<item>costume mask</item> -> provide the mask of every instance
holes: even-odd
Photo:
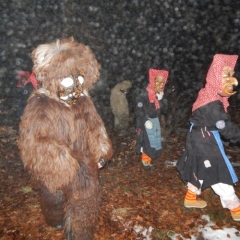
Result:
[[[154,82],[154,91],[157,93],[163,92],[164,88],[164,78],[161,76],[159,75],[155,77]]]
[[[82,85],[84,81],[84,79],[82,75],[78,75],[80,76],[71,76],[61,79],[60,86],[58,90],[58,95],[61,100],[66,102],[71,105],[76,101],[79,97],[85,95],[81,92],[83,92],[83,88]]]
[[[164,88],[167,81],[168,75],[168,71],[165,70],[149,69],[149,83],[146,89],[148,93],[149,100],[150,102],[155,104],[156,109],[159,109],[160,107],[159,103],[158,101],[162,99],[164,91]]]
[[[236,79],[236,83],[231,83],[230,88],[225,88],[226,87],[230,84],[223,84],[223,70],[227,67],[233,72],[238,58],[238,55],[215,54],[214,56],[206,77],[206,82],[205,87],[200,90],[198,94],[198,97],[194,104],[193,103],[192,111],[194,111],[199,108],[209,103],[217,100],[222,102],[224,107],[225,112],[227,112],[227,109],[229,105],[228,98],[230,96],[234,93],[232,87],[237,84],[237,80]],[[230,73],[224,73],[225,77],[229,75],[229,79],[234,77],[228,74]],[[223,92],[223,85],[225,86],[224,88],[225,90]],[[227,96],[224,95],[227,93]]]
[[[236,93],[236,91],[233,91],[233,87],[238,85],[238,82],[236,78],[232,76],[234,75],[234,73],[231,68],[231,67],[226,66],[223,68],[222,77],[222,90],[220,94],[220,95],[224,97],[229,97]]]

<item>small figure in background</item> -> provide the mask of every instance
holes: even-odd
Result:
[[[161,154],[162,149],[161,132],[161,128],[159,118],[161,114],[167,114],[167,101],[164,97],[164,89],[168,76],[168,71],[153,69],[149,69],[149,83],[145,91],[140,94],[137,98],[136,115],[136,125],[137,129],[136,144],[136,153],[142,154],[142,165],[145,170],[151,170],[156,168],[152,163],[152,161],[158,158]]]
[[[131,81],[125,80],[115,85],[115,87],[111,90],[110,103],[111,109],[114,116],[114,127],[122,133],[126,133],[126,130],[129,126],[130,121],[131,121],[128,102],[126,95],[129,91],[131,89],[132,85]]]
[[[197,195],[200,195],[202,190],[211,187],[216,194],[219,195],[223,208],[227,208],[230,210],[233,220],[240,221],[240,201],[236,194],[233,186],[238,180],[234,170],[228,158],[225,153],[223,145],[221,140],[221,136],[235,143],[240,141],[240,129],[232,122],[227,109],[229,105],[228,98],[234,94],[233,87],[238,85],[238,81],[234,76],[234,69],[238,56],[234,55],[216,54],[210,67],[207,74],[205,87],[200,90],[197,99],[193,105],[190,130],[187,135],[186,148],[180,159],[178,160],[177,167],[181,175],[182,180],[186,183],[188,189],[184,201],[185,208],[205,208],[207,204],[204,200],[197,199]]]

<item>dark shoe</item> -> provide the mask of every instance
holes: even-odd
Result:
[[[155,166],[150,163],[146,163],[142,162],[142,165],[143,169],[147,171],[148,170],[153,170],[157,167]]]

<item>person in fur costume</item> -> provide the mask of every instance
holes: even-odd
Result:
[[[137,104],[135,113],[136,115],[136,133],[137,131],[136,140],[136,153],[141,154],[142,166],[144,170],[152,170],[156,168],[152,163],[152,161],[158,158],[161,154],[162,149],[161,138],[161,130],[159,118],[161,114],[167,114],[167,101],[164,97],[164,89],[168,76],[168,71],[153,69],[149,69],[149,83],[145,91],[141,93],[137,97]]]
[[[181,157],[177,163],[177,167],[181,175],[182,180],[187,184],[187,192],[184,201],[185,208],[203,208],[207,206],[206,201],[196,198],[202,191],[210,186],[216,194],[219,195],[223,208],[229,208],[232,218],[236,221],[240,221],[240,201],[236,194],[233,186],[238,180],[234,170],[228,158],[225,153],[223,145],[221,140],[221,136],[233,142],[240,142],[240,129],[232,122],[227,109],[229,105],[228,98],[234,94],[233,87],[239,84],[237,80],[233,75],[235,66],[238,56],[234,55],[216,54],[209,69],[207,74],[205,87],[200,90],[197,98],[192,108],[192,115],[190,120],[191,124],[190,129],[187,135],[186,146],[185,150]]]
[[[110,104],[112,112],[114,116],[114,127],[121,132],[125,132],[128,126],[131,119],[130,118],[129,108],[128,101],[126,95],[129,91],[132,86],[132,85],[131,81],[125,80],[115,85],[115,86],[112,90],[111,88]]]
[[[88,91],[99,78],[100,72],[100,66],[93,53],[89,47],[76,41],[71,36],[70,38],[60,39],[48,44],[40,44],[32,53],[33,65],[33,73],[37,80],[39,86],[30,96],[19,126],[20,130],[19,148],[24,167],[30,172],[37,184],[41,206],[47,223],[53,226],[60,226],[64,222],[64,230],[66,239],[77,240],[89,240],[94,238],[94,231],[97,224],[100,205],[99,167],[112,157],[112,145],[102,121],[89,95]]]

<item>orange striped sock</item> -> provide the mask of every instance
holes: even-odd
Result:
[[[230,211],[231,213],[236,214],[240,214],[240,206],[231,210]]]
[[[147,163],[151,163],[151,159],[147,154],[143,153],[142,154],[142,162]]]
[[[190,201],[195,201],[197,197],[197,195],[193,192],[189,190],[187,190],[187,192],[185,196],[185,200]]]

